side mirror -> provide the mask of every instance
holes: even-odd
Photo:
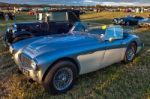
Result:
[[[116,38],[110,37],[109,40],[109,42],[113,42],[115,39]]]

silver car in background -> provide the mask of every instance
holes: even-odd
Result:
[[[150,27],[150,18],[145,18],[144,20],[140,20],[138,24],[138,26],[143,27]]]

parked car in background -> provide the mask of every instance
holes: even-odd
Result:
[[[19,11],[26,12],[28,12],[33,9],[25,7],[20,7],[22,8],[19,8]]]
[[[5,20],[5,16],[4,12],[0,12],[0,20]]]
[[[13,20],[15,19],[15,15],[13,13],[9,12],[5,13],[6,12],[0,12],[0,20],[10,20],[8,19]]]
[[[37,37],[20,41],[12,44],[11,48],[11,52],[13,55],[15,61],[19,68],[27,77],[31,78],[36,81],[43,84],[44,88],[53,93],[63,93],[70,89],[74,84],[74,82],[77,76],[98,70],[99,69],[103,68],[115,63],[122,61],[126,62],[130,62],[134,59],[135,55],[139,53],[139,52],[143,46],[143,44],[138,36],[131,34],[125,32],[122,27],[118,26],[101,26],[97,26],[93,25],[93,27],[82,23],[78,22],[71,29],[68,34],[62,34],[60,33],[56,35],[50,36]],[[17,51],[18,47],[23,46],[21,45],[25,45]]]
[[[72,27],[74,23],[80,21],[80,16],[79,18],[80,12],[81,11],[75,10],[52,10],[50,11],[45,13],[43,12],[38,12],[37,16],[37,21],[33,22],[24,22],[14,23],[8,27],[6,32],[4,36],[4,40],[7,45],[9,45],[15,42],[25,39],[37,36],[49,35],[56,34],[68,33],[68,32]]]
[[[31,16],[35,15],[35,11],[32,11],[32,10],[28,12],[28,15],[32,15]]]
[[[9,12],[5,14],[9,15],[8,16],[10,20],[15,20],[15,14],[10,12]]]
[[[144,18],[140,16],[125,16],[127,17],[118,18],[114,18],[113,21],[114,24],[121,25],[129,26],[134,25],[138,25],[138,22],[142,20],[144,20]]]
[[[138,27],[149,27],[150,25],[150,18],[146,18],[143,20],[139,21],[138,25],[140,26]]]

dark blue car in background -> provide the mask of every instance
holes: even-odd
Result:
[[[48,35],[58,34],[68,33],[68,32],[72,27],[75,22],[79,22],[80,20],[80,11],[78,10],[70,10],[66,9],[64,10],[51,10],[47,12],[38,12],[38,15],[42,14],[42,17],[37,20],[33,22],[24,22],[14,23],[12,24],[8,27],[6,32],[4,36],[4,41],[6,45],[11,45],[11,44],[19,41],[22,40],[34,37]]]
[[[122,25],[129,26],[134,25],[138,25],[138,22],[142,20],[144,20],[144,18],[140,16],[124,16],[126,17],[118,18],[114,18],[113,20],[113,24]]]

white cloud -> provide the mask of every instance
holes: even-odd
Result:
[[[50,4],[48,3],[55,4],[61,4],[65,5],[63,4],[70,5],[99,5],[97,4],[101,5],[105,5],[116,6],[136,6],[134,5],[139,6],[150,6],[150,0],[0,0],[0,2],[14,3],[18,3],[25,4],[23,3],[30,4]]]
[[[137,2],[133,2],[135,3],[131,2],[133,3],[125,2],[117,2],[119,3],[115,2],[102,2],[102,5],[113,6],[132,6],[137,5]]]
[[[100,1],[88,0],[84,0],[83,2],[87,4],[100,4]]]
[[[150,6],[150,3],[146,3],[134,2],[120,2],[122,1],[116,2],[108,2],[104,1],[100,0],[102,1],[90,0],[84,0],[84,1],[85,4],[94,5],[92,4],[96,5],[101,4],[99,5],[113,6]]]

